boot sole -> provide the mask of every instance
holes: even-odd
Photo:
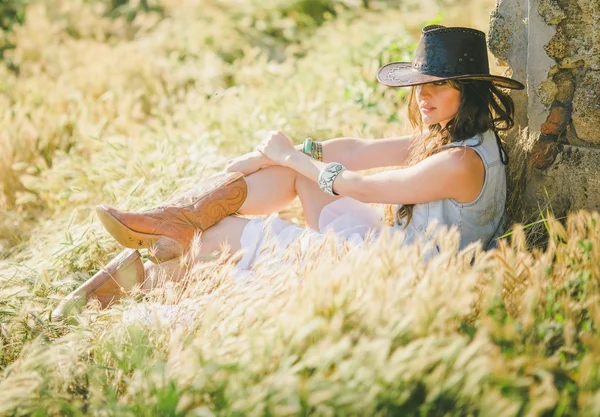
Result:
[[[156,263],[165,262],[183,254],[182,245],[173,239],[163,235],[149,234],[136,231],[128,227],[99,206],[96,209],[97,215],[107,231],[122,245],[128,248],[135,249],[145,248],[149,250],[149,258]]]

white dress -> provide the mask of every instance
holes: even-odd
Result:
[[[321,239],[324,233],[331,231],[348,245],[359,246],[364,244],[366,239],[377,236],[383,228],[387,227],[383,220],[383,210],[358,201],[349,197],[343,197],[325,206],[322,210],[319,219],[319,230],[303,228],[281,219],[273,215],[266,219],[253,219],[245,226],[240,240],[243,255],[235,268],[244,276],[244,271],[251,271],[254,264],[265,259],[277,259],[291,244],[299,244],[301,249],[315,241]],[[276,244],[267,247],[272,241]]]
[[[251,269],[259,261],[263,267],[279,270],[286,261],[284,253],[290,245],[299,245],[300,251],[324,237],[323,233],[332,230],[338,242],[355,247],[362,246],[386,228],[392,230],[383,223],[383,210],[344,196],[324,207],[319,218],[319,231],[311,229],[299,227],[274,215],[264,219],[253,219],[246,225],[240,238],[243,254],[235,269],[233,278],[236,285],[247,285],[254,282],[255,272]],[[192,326],[199,307],[194,300],[187,300],[177,305],[154,304],[138,303],[134,308],[124,311],[122,319],[126,322],[136,322],[149,325],[160,323],[170,330],[181,326]]]
[[[238,271],[250,271],[253,264],[262,257],[277,259],[277,255],[281,255],[289,245],[299,243],[306,246],[315,239],[319,239],[326,230],[332,230],[337,237],[352,245],[362,245],[369,231],[373,230],[375,236],[386,230],[392,233],[397,230],[403,230],[403,244],[411,244],[426,236],[426,232],[432,225],[436,229],[456,227],[461,237],[459,248],[463,249],[472,243],[480,240],[484,249],[491,247],[495,242],[494,238],[501,235],[503,231],[506,194],[505,166],[502,162],[496,137],[492,129],[471,138],[445,145],[444,149],[454,147],[469,147],[479,154],[485,167],[485,180],[479,195],[475,200],[469,203],[459,203],[452,199],[443,199],[414,205],[412,220],[405,227],[403,222],[390,227],[383,223],[383,210],[358,201],[349,197],[344,197],[333,202],[323,208],[319,220],[319,230],[305,229],[273,216],[265,220],[252,220],[245,228],[241,237],[241,246],[244,251],[243,257],[237,266]],[[272,250],[265,250],[264,240],[267,235],[273,236],[276,242],[275,255]],[[426,260],[438,253],[437,247],[431,247],[425,258]]]

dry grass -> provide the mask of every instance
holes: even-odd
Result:
[[[599,338],[600,216],[588,213],[573,214],[564,225],[549,217],[544,224],[549,237],[546,249],[527,250],[523,229],[518,227],[499,249],[484,254],[474,247],[458,254],[455,233],[437,236],[443,253],[428,264],[422,262],[426,247],[401,248],[398,239],[381,238],[365,249],[339,248],[329,239],[305,252],[291,246],[287,265],[262,265],[251,282],[233,278],[232,260],[207,263],[189,273],[183,282],[159,288],[144,298],[140,294],[105,312],[92,305],[68,323],[53,324],[48,317],[58,300],[86,279],[120,249],[95,220],[91,208],[100,201],[136,210],[166,199],[221,168],[227,158],[252,148],[266,129],[281,128],[299,141],[307,135],[322,138],[340,136],[376,137],[405,132],[402,92],[377,85],[373,74],[383,61],[409,59],[421,25],[438,14],[439,2],[371,2],[372,10],[364,10],[362,1],[162,1],[163,12],[138,13],[131,22],[125,12],[105,16],[105,3],[76,0],[58,0],[29,6],[25,25],[14,30],[15,50],[7,54],[20,74],[0,65],[0,106],[2,110],[0,150],[0,415],[410,415],[599,415]],[[493,4],[449,2],[455,4],[442,21],[484,28]],[[287,219],[302,220],[297,203],[282,215]]]

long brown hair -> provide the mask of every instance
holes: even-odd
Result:
[[[416,131],[413,137],[410,153],[407,161],[407,165],[413,165],[441,150],[443,146],[452,142],[465,140],[491,129],[495,134],[500,154],[501,160],[504,165],[508,165],[508,155],[497,132],[510,129],[514,126],[514,103],[511,97],[497,87],[490,81],[469,79],[465,80],[451,80],[445,81],[460,92],[460,103],[456,114],[443,129],[440,124],[429,125],[425,133],[416,97],[415,88],[412,88],[408,103],[408,120]],[[406,218],[405,228],[410,222],[413,214],[414,204],[408,204],[402,206],[393,216],[394,222],[400,224],[401,219]],[[396,206],[388,206],[388,215],[394,212]]]

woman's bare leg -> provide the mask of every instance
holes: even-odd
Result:
[[[263,169],[247,176],[249,192],[248,197],[240,213],[245,214],[266,214],[283,208],[298,196],[302,204],[306,221],[309,227],[318,230],[318,222],[321,211],[328,204],[340,198],[323,193],[316,183],[288,168],[277,166]],[[250,220],[234,216],[229,216],[201,233],[200,239],[200,254],[211,254],[227,246],[232,254],[242,248],[240,240],[245,227]],[[149,261],[145,265],[146,276],[143,288],[147,290],[155,287],[160,278],[166,276],[172,281],[179,281],[193,265],[188,262],[182,262],[181,258],[177,258],[157,265]],[[281,189],[279,193],[277,186]]]
[[[324,207],[330,203],[341,198],[341,196],[332,196],[323,192],[319,187],[317,183],[300,174],[297,174],[295,188],[302,205],[306,222],[309,227],[315,230],[319,230],[318,224],[320,215]]]
[[[250,220],[230,215],[203,232],[200,237],[200,246],[198,255],[209,255],[226,247],[232,253],[237,252],[241,247],[240,239],[243,231],[246,225]],[[176,282],[182,279],[185,275],[193,266],[197,262],[202,262],[202,260],[191,260],[176,258],[169,261],[156,264],[149,261],[145,263],[144,267],[145,271],[145,279],[142,288],[144,290],[149,290],[155,287],[160,283],[161,279],[166,279]]]
[[[288,168],[280,166],[270,166],[246,176],[248,187],[248,197],[240,210],[240,214],[249,215],[268,214],[281,210],[291,203],[297,195],[300,199],[308,226],[318,231],[318,220],[323,207],[339,198],[323,193],[316,183]],[[202,232],[200,239],[200,254],[211,254],[227,246],[232,253],[238,251],[241,247],[240,239],[243,231],[249,220],[233,216],[229,216]],[[157,264],[150,262],[145,263],[145,281],[142,289],[147,290],[155,287],[161,278],[167,277],[171,281],[179,281],[189,270],[194,265],[187,261],[180,258]]]
[[[239,212],[245,215],[253,215],[268,214],[279,211],[287,206],[298,196],[302,205],[307,225],[318,231],[318,222],[320,214],[324,206],[340,198],[326,194],[320,190],[316,183],[293,170],[282,166],[271,166],[262,169],[245,177],[248,187],[248,195]]]
[[[268,214],[280,211],[289,205],[295,198],[297,194],[295,189],[296,175],[296,171],[282,166],[268,166],[244,177],[248,187],[248,193],[246,199],[239,212],[244,215],[255,215]]]

